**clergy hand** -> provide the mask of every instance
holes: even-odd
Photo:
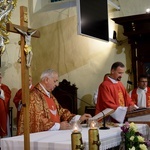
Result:
[[[71,125],[66,121],[64,121],[60,123],[60,130],[66,130],[71,129]]]
[[[135,106],[129,106],[127,111],[130,112],[136,110],[138,108]]]
[[[82,122],[86,120],[87,120],[92,117],[90,114],[85,114],[81,116],[79,120],[81,121],[79,122]]]

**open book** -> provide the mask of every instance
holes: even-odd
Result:
[[[111,114],[111,117],[115,119],[117,122],[122,123],[123,123],[127,112],[127,107],[125,107],[119,106],[115,111],[115,112]]]
[[[106,108],[106,109],[96,115],[91,118],[94,119],[95,119],[99,121],[100,120],[107,116],[108,116],[114,112],[114,109],[108,108]]]
[[[148,110],[150,110],[150,108],[144,107],[140,107],[136,109],[127,113],[128,114],[130,114],[143,111]]]

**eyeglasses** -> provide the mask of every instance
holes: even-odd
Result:
[[[140,81],[138,82],[146,83],[149,81]]]

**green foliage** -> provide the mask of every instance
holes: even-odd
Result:
[[[127,121],[121,128],[122,129],[122,133],[121,134],[123,137],[125,145],[125,150],[147,150],[148,143],[147,142],[142,135],[142,134],[137,131],[137,128],[135,124],[134,123],[130,123],[130,125]]]

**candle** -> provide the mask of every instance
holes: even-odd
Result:
[[[82,140],[82,136],[80,130],[81,132],[81,127],[79,123],[77,122],[76,121],[73,125],[73,131],[71,135],[71,140],[72,150],[83,150],[84,148],[83,141]]]
[[[73,132],[79,132],[80,130],[80,129],[77,123],[75,123],[73,127]]]
[[[92,120],[90,124],[90,128],[88,132],[89,140],[89,150],[99,150],[100,143],[99,136],[99,132],[97,128],[97,122],[93,120]]]
[[[97,129],[97,122],[96,122],[93,120],[92,120],[90,125],[90,129]]]

